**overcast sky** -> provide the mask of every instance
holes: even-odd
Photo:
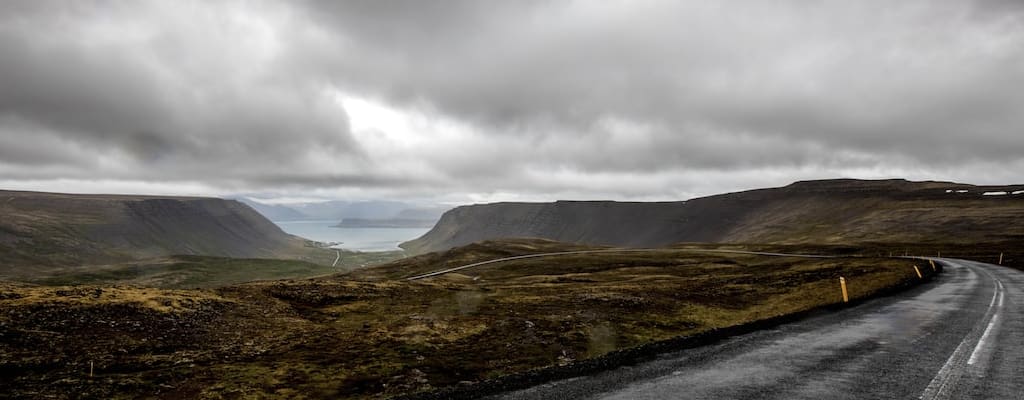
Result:
[[[782,185],[796,180],[839,177],[931,179],[993,184],[1024,182],[1024,8],[1016,1],[923,0],[761,1],[281,1],[10,1],[0,4],[0,188],[54,191],[216,195],[246,194],[283,199],[393,199],[456,202],[575,199],[671,200],[742,189]]]

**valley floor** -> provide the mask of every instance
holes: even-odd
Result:
[[[708,253],[697,250],[589,254],[510,261],[413,282],[401,280],[415,274],[503,256],[585,248],[543,241],[524,240],[477,244],[437,254],[424,255],[350,273],[308,280],[269,281],[198,290],[174,290],[127,286],[48,287],[13,283],[0,285],[0,385],[14,398],[236,398],[249,397],[308,398],[377,398],[468,384],[508,374],[598,357],[620,349],[839,303],[839,276],[847,279],[852,300],[921,281],[913,269],[915,261],[926,278],[935,272],[920,260],[860,257],[823,259]]]

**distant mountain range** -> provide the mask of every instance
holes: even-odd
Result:
[[[797,244],[809,243],[830,244],[898,242],[907,243],[1022,243],[1024,235],[1024,185],[1000,186],[978,186],[946,182],[912,182],[904,180],[882,180],[874,181],[839,179],[798,182],[785,187],[732,193],[676,202],[559,201],[552,203],[502,203],[462,206],[445,213],[435,227],[422,237],[402,244],[403,248],[414,253],[438,251],[490,239],[521,237],[541,238],[574,243],[642,247],[652,247],[684,242]]]
[[[248,205],[265,217],[273,221],[290,221],[311,219],[311,217],[287,206],[261,203],[247,198],[237,198],[236,200],[244,203]]]
[[[1024,235],[1024,185],[980,186],[946,182],[830,180],[799,182],[780,188],[752,190],[676,202],[561,201],[550,203],[501,203],[463,206],[447,211],[426,235],[400,245],[411,253],[435,252],[489,239],[533,237],[572,243],[637,247],[657,247],[681,242],[850,245],[907,243],[968,246],[997,243],[999,248],[1021,248]],[[423,209],[400,202],[335,202],[299,207],[270,205],[249,201],[252,207],[237,201],[212,198],[62,194],[8,191],[0,191],[0,277],[173,255],[196,255],[257,258],[298,258],[321,257],[325,251],[283,231],[253,208],[273,218],[306,218],[336,216],[342,227],[429,227],[442,208]]]
[[[246,198],[238,198],[272,221],[325,220],[339,221],[336,227],[352,227],[417,228],[423,227],[428,228],[433,226],[444,212],[451,208],[446,206],[420,206],[410,203],[390,201],[335,201],[317,202],[282,205],[268,204]]]
[[[379,219],[349,218],[344,218],[340,223],[334,226],[340,228],[432,228],[438,220],[436,219],[397,218]]]

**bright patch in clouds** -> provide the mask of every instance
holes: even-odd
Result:
[[[371,144],[382,137],[389,145],[412,145],[421,138],[414,131],[412,118],[406,113],[378,103],[355,97],[338,94],[337,98],[339,103],[348,115],[350,131],[359,138],[361,142]]]

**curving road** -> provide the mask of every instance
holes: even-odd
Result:
[[[844,310],[822,314],[773,329],[735,337],[710,346],[665,354],[653,360],[585,377],[569,379],[492,397],[498,399],[722,399],[726,398],[797,399],[1024,399],[1024,272],[988,264],[952,259],[935,259],[945,264],[945,273],[931,283],[888,297],[872,300]]]
[[[593,254],[625,253],[674,252],[705,253],[744,254],[784,257],[813,258],[837,258],[836,256],[820,255],[790,254],[782,253],[749,251],[737,250],[703,249],[629,248],[615,248],[613,249],[588,250],[539,253],[493,259],[441,270],[426,273],[405,278],[408,281],[419,280],[486,265],[524,259],[570,255]]]

